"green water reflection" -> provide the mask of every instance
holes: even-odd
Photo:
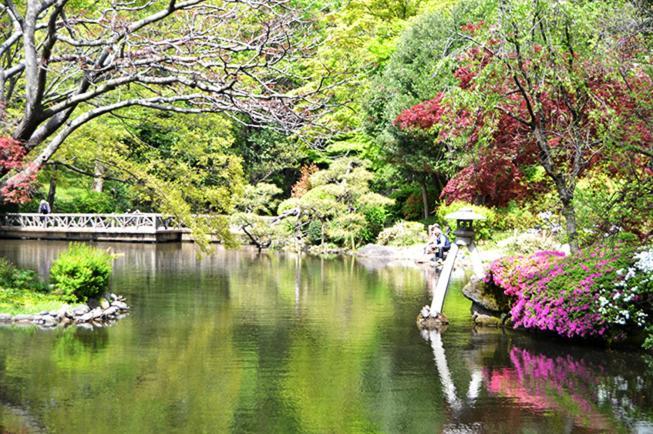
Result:
[[[640,354],[600,351],[532,338],[519,334],[472,330],[468,322],[469,303],[454,289],[444,306],[453,322],[444,334],[421,336],[415,327],[416,312],[429,299],[424,270],[407,267],[385,267],[348,258],[330,261],[272,254],[259,256],[250,251],[219,252],[199,260],[191,246],[112,244],[112,248],[123,255],[116,262],[113,288],[128,297],[133,313],[113,327],[91,331],[74,329],[43,332],[32,329],[0,328],[0,432],[125,433],[172,432],[304,432],[327,433],[360,432],[531,432],[624,431],[653,429],[653,375],[647,358]],[[43,271],[65,243],[0,242],[0,254]]]

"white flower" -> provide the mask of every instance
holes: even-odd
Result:
[[[625,276],[624,277],[625,282],[636,275],[636,270],[632,268],[628,268],[628,270]]]
[[[645,273],[649,273],[653,272],[653,249],[648,249],[650,250],[645,251],[635,254],[634,258],[636,259],[635,267]]]

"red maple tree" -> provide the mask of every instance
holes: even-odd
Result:
[[[575,213],[573,199],[577,181],[590,168],[600,163],[618,170],[635,165],[643,170],[653,157],[653,106],[650,101],[653,83],[637,61],[638,57],[646,53],[646,45],[640,36],[604,38],[607,42],[598,49],[587,50],[581,34],[575,35],[573,15],[564,20],[550,20],[542,18],[547,14],[562,16],[570,12],[562,8],[574,6],[536,2],[532,6],[537,28],[531,33],[509,8],[502,9],[500,23],[488,27],[482,23],[463,26],[460,37],[468,42],[467,48],[455,60],[457,65],[452,75],[458,80],[458,87],[402,112],[394,123],[401,129],[417,128],[437,129],[438,140],[455,142],[453,156],[466,163],[444,188],[441,196],[448,201],[459,199],[490,205],[503,205],[511,199],[518,199],[542,188],[541,183],[526,183],[525,170],[536,164],[543,168],[560,199],[572,250],[577,248]]]

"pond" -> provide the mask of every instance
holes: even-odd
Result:
[[[200,433],[245,432],[285,433],[410,432],[653,432],[653,358],[642,353],[600,349],[500,330],[474,330],[469,323],[469,303],[460,294],[460,284],[454,286],[444,306],[452,322],[444,333],[420,334],[414,323],[418,311],[429,299],[427,282],[434,277],[415,267],[386,267],[349,258],[329,260],[271,253],[259,255],[249,250],[223,251],[199,259],[192,244],[103,244],[118,253],[112,283],[114,291],[126,296],[133,309],[129,317],[108,328],[41,331],[31,328],[0,327],[0,432],[109,433]],[[65,242],[1,241],[0,254],[44,273]]]

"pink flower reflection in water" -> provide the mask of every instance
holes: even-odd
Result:
[[[550,357],[542,354],[532,354],[527,350],[515,347],[510,351],[511,368],[485,369],[483,373],[489,393],[509,398],[522,407],[537,412],[553,412],[567,415],[573,419],[576,426],[594,430],[614,432],[615,428],[608,417],[599,412],[598,407],[586,398],[594,396],[593,390],[597,382],[595,373],[581,362],[569,356]]]

